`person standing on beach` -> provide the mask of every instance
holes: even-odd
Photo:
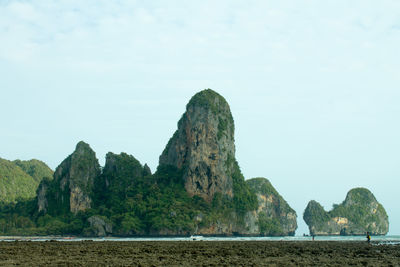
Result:
[[[366,236],[368,244],[370,243],[371,238],[369,232],[367,232],[367,236]]]

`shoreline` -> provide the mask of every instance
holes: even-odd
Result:
[[[49,240],[77,240],[81,241],[90,240],[94,241],[99,240],[114,241],[112,240],[125,241],[131,241],[140,240],[149,241],[153,240],[176,241],[180,241],[191,240],[192,236],[113,236],[95,237],[66,235],[30,236],[24,236],[12,235],[8,236],[0,236],[0,242],[6,240],[18,240],[27,241],[40,240],[44,241]],[[312,236],[245,236],[230,236],[198,235],[202,240],[209,241],[310,241],[314,241]],[[366,241],[366,236],[360,235],[345,236],[335,235],[327,235],[325,236],[319,235],[314,236],[315,241]],[[371,237],[373,241],[381,241],[379,242],[391,241],[400,242],[400,235],[376,235]]]
[[[400,244],[391,245],[374,242],[370,244],[358,241],[341,242],[333,241],[319,241],[315,242],[303,241],[283,241],[279,242],[271,241],[161,241],[157,242],[147,241],[126,241],[104,242],[83,241],[75,242],[55,242],[47,241],[41,242],[20,241],[16,242],[0,242],[0,265],[20,265],[24,266],[41,265],[53,265],[86,266],[90,265],[103,266],[115,265],[122,266],[224,266],[240,265],[249,266],[331,265],[344,266],[349,265],[400,266]]]

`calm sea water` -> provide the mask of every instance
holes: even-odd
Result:
[[[118,238],[114,237],[96,238],[65,237],[0,237],[0,241],[25,241],[29,240],[32,241],[48,241],[52,240],[68,242],[85,241],[89,240],[94,241],[103,242],[112,241],[159,241],[189,241],[193,239],[186,237],[155,238]],[[293,236],[289,237],[202,237],[198,240],[205,241],[312,241],[312,237],[306,236]],[[341,242],[348,241],[366,241],[366,237],[362,236],[316,236],[314,241],[337,241]],[[371,240],[373,243],[384,244],[400,244],[400,236],[396,235],[390,236],[372,236]]]

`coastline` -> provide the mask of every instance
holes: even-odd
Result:
[[[41,242],[22,241],[12,242],[0,242],[0,265],[18,265],[22,266],[47,265],[90,266],[88,265],[105,266],[113,265],[124,266],[229,266],[241,265],[248,266],[335,265],[339,266],[351,265],[400,266],[400,244],[388,245],[373,241],[369,244],[359,241],[340,242],[332,241],[319,241],[315,242],[305,241],[244,241],[240,242],[234,241],[161,241],[157,242],[147,241],[126,241],[104,242],[83,241],[75,242],[58,242],[54,240]]]
[[[84,241],[108,241],[112,242],[117,241],[125,242],[146,241],[191,241],[192,237],[190,236],[117,236],[95,237],[59,235],[50,235],[46,236],[0,236],[0,242],[5,241]],[[313,237],[308,235],[304,236],[229,236],[207,235],[200,235],[202,241],[208,241],[212,242],[219,241],[269,241],[273,242],[278,241],[294,242],[321,241],[344,242],[361,242],[366,241],[366,237],[361,235],[347,236],[334,235],[324,236],[315,236],[313,241]],[[373,242],[385,243],[400,244],[400,235],[375,235],[377,236],[371,236]]]

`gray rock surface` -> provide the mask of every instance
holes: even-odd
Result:
[[[92,235],[96,236],[101,237],[107,236],[108,234],[112,234],[113,230],[112,229],[112,224],[105,218],[100,217],[102,216],[93,216],[87,219],[90,224],[91,233],[88,233],[88,235]]]
[[[46,213],[47,212],[48,204],[47,198],[46,196],[48,191],[49,185],[52,182],[48,179],[43,179],[39,185],[39,186],[37,190],[37,201],[38,211]]]
[[[188,193],[192,196],[197,195],[208,201],[212,200],[216,192],[220,192],[224,195],[233,196],[232,180],[231,175],[233,171],[233,164],[226,164],[230,161],[234,161],[235,156],[234,133],[234,124],[229,105],[223,97],[210,89],[202,91],[194,96],[187,105],[186,110],[178,124],[178,128],[160,157],[159,161],[160,165],[172,165],[180,169],[184,169],[183,177],[185,181],[185,187]]]
[[[250,187],[257,196],[258,202],[258,209],[253,213],[248,215],[248,225],[254,225],[250,229],[255,233],[259,233],[263,235],[294,235],[297,228],[297,213],[294,211],[266,178],[254,178],[246,181]],[[254,217],[257,221],[256,228],[254,224],[251,217]]]
[[[46,194],[47,203],[50,199],[55,202],[52,206],[55,208],[51,212],[56,214],[60,211],[68,210],[75,214],[80,211],[84,211],[90,208],[92,200],[91,197],[94,180],[101,174],[100,166],[96,157],[95,152],[91,149],[89,145],[81,141],[77,145],[75,151],[62,162],[56,169],[54,173],[53,185],[57,189]],[[40,203],[44,203],[45,199]]]

